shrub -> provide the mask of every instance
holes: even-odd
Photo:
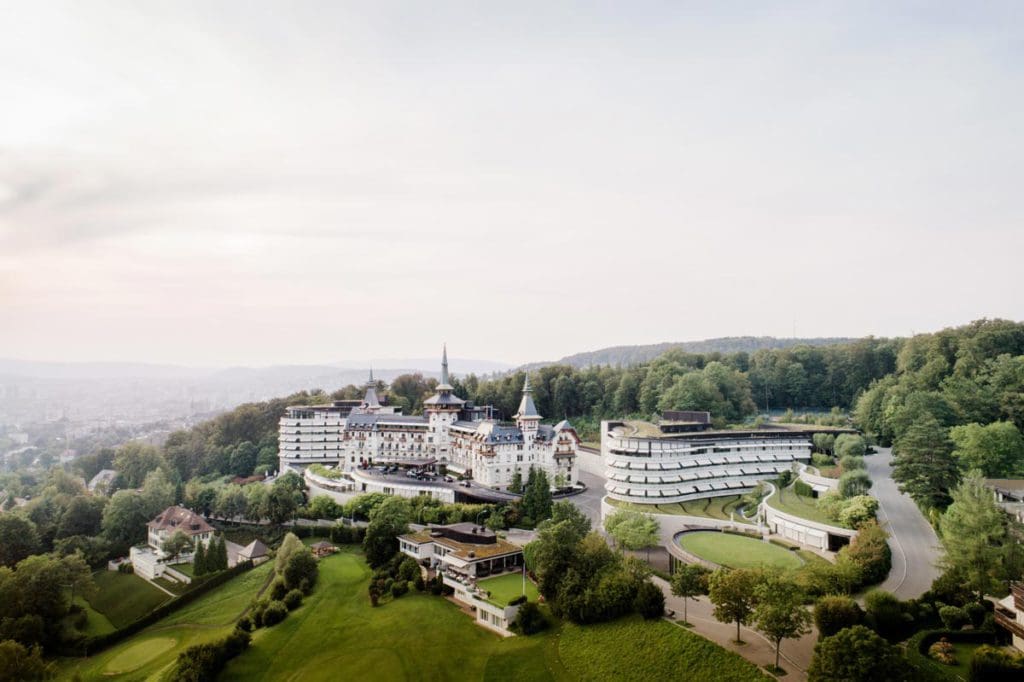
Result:
[[[899,639],[901,635],[910,624],[911,619],[904,612],[903,604],[891,593],[879,589],[875,589],[868,592],[865,596],[866,621],[877,632],[884,637],[892,640]]]
[[[525,635],[531,635],[541,631],[548,627],[548,621],[536,603],[532,602],[528,602],[519,607],[513,626]]]
[[[999,682],[1005,680],[1020,679],[1024,672],[1024,658],[1018,655],[1012,655],[1000,649],[985,644],[976,648],[969,667],[969,679],[973,682]]]
[[[236,628],[230,635],[220,641],[192,646],[183,651],[178,657],[173,671],[170,678],[173,682],[205,682],[216,678],[228,661],[242,653],[250,645],[250,634]]]
[[[236,624],[237,628],[245,632],[251,632],[253,628],[253,624],[252,619],[249,615],[245,615],[240,618]]]
[[[664,595],[661,589],[648,580],[644,580],[638,587],[634,601],[634,609],[643,616],[644,619],[651,620],[659,618],[664,614],[665,608],[665,600]]]
[[[522,604],[527,601],[527,595],[521,595],[509,601],[508,606],[514,606]]]
[[[406,582],[412,581],[421,575],[419,564],[411,557],[406,556],[399,565],[397,573],[398,578]]]
[[[273,581],[269,594],[271,600],[282,600],[285,595],[288,591],[282,578],[278,578]]]
[[[796,494],[803,497],[813,497],[813,488],[804,481],[797,479],[793,485],[793,489]]]
[[[828,467],[832,466],[834,462],[831,456],[816,452],[812,454],[812,458],[811,460],[813,465],[819,468]]]
[[[301,606],[303,599],[303,594],[301,590],[293,589],[285,594],[282,601],[288,610],[292,611]]]
[[[950,630],[959,630],[970,621],[970,618],[964,609],[956,606],[946,605],[939,608],[939,616],[946,628]]]
[[[262,616],[263,625],[267,627],[275,625],[284,620],[287,615],[288,610],[284,603],[280,601],[272,601],[266,606]]]
[[[859,566],[862,572],[862,585],[875,584],[885,579],[891,568],[891,551],[887,542],[887,535],[875,520],[862,524],[858,534],[842,552],[851,560]]]
[[[849,498],[865,494],[872,487],[872,482],[865,470],[854,470],[843,473],[840,477],[838,484],[838,492],[845,498]]]
[[[963,607],[972,625],[976,629],[983,627],[988,610],[984,604],[976,602],[972,602]]]
[[[779,487],[783,488],[788,486],[792,482],[793,478],[793,472],[787,469],[787,470],[781,472],[777,480]]]
[[[814,622],[820,633],[820,637],[830,636],[845,628],[860,624],[863,619],[863,612],[859,605],[850,596],[831,595],[820,598],[816,603],[814,610]]]
[[[930,646],[928,652],[929,657],[945,665],[956,665],[957,661],[953,644],[943,637],[941,639]]]
[[[854,528],[858,528],[866,523],[875,519],[879,505],[877,499],[868,495],[859,495],[854,497],[844,500],[836,520],[845,525]]]
[[[426,588],[426,584],[421,574],[417,576],[414,581],[414,585],[415,589],[419,592],[424,592]]]
[[[408,590],[408,582],[401,580],[397,580],[399,581],[394,581],[390,589],[390,592],[393,598],[398,598],[405,594]]]
[[[318,563],[309,551],[295,552],[288,560],[282,573],[285,585],[289,590],[299,588],[306,594],[310,593],[318,575]]]
[[[847,472],[866,469],[866,466],[862,457],[847,455],[840,459],[839,464],[843,471]]]

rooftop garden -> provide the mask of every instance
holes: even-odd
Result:
[[[715,497],[675,503],[653,504],[649,505],[623,502],[607,497],[608,503],[617,508],[648,513],[684,515],[729,521],[732,515],[735,521],[745,521],[740,511],[742,504],[742,497],[738,495],[729,495],[720,497]]]
[[[722,566],[733,568],[750,568],[769,567],[783,569],[794,569],[800,567],[804,562],[795,552],[760,539],[715,531],[699,531],[681,534],[676,540],[681,548],[698,557]]]
[[[524,595],[524,582],[522,573],[517,572],[478,581],[477,586],[489,593],[487,601],[497,606],[502,607],[508,606],[510,602]],[[525,595],[529,601],[537,601],[539,595],[536,586],[527,578],[525,584]]]

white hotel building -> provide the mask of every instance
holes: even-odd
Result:
[[[281,470],[316,463],[335,465],[342,470],[351,471],[367,463],[393,463],[411,465],[444,464],[449,470],[470,475],[477,483],[495,489],[506,489],[511,483],[517,470],[525,481],[531,467],[545,471],[552,484],[571,485],[577,481],[576,453],[580,439],[569,422],[565,420],[554,426],[544,425],[534,403],[528,377],[523,389],[523,397],[512,424],[504,424],[494,419],[492,408],[474,406],[455,395],[449,381],[446,349],[442,359],[441,380],[435,395],[425,401],[423,416],[402,415],[395,408],[381,405],[371,373],[363,401],[336,401],[331,405],[289,407],[279,426],[279,455]]]
[[[783,472],[793,468],[795,462],[806,462],[811,459],[811,431],[782,428],[767,428],[744,430],[710,430],[710,414],[704,412],[669,412],[656,424],[638,421],[603,421],[601,427],[601,450],[606,469],[606,491],[609,499],[640,504],[666,504],[719,496],[742,494],[751,490],[762,480],[777,478]]]

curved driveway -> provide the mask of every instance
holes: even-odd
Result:
[[[894,594],[901,599],[916,598],[929,589],[933,580],[942,573],[937,566],[940,556],[940,543],[934,530],[910,497],[900,492],[895,481],[891,477],[891,464],[892,454],[890,448],[877,448],[877,454],[864,457],[868,472],[874,482],[870,493],[879,500],[879,519],[890,533],[889,544],[892,550],[892,569],[888,577],[879,587]]]

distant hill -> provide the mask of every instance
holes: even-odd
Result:
[[[705,353],[718,352],[722,353],[751,352],[763,349],[787,348],[802,345],[823,346],[850,343],[858,339],[839,337],[809,338],[788,338],[741,336],[743,337],[727,337],[687,342],[670,342],[646,345],[616,346],[570,355],[553,362],[539,362],[525,365],[523,369],[534,369],[554,364],[570,365],[579,368],[597,365],[626,366],[650,361],[670,350],[677,349],[694,353]]]

